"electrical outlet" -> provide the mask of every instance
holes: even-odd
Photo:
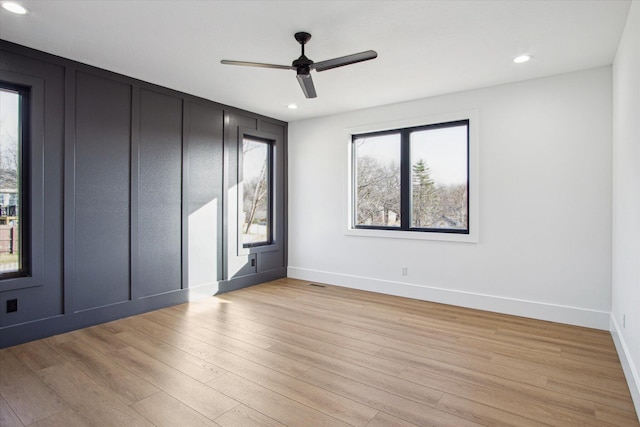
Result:
[[[255,267],[256,265],[256,260],[257,259],[253,258],[251,260],[250,266],[251,264],[251,267]]]
[[[402,266],[401,268],[401,272],[402,276],[406,276],[408,272],[408,268],[406,266]]]
[[[7,313],[16,312],[18,309],[18,300],[16,299],[6,300],[6,311]]]

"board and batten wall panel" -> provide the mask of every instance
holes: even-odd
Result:
[[[239,255],[237,248],[237,200],[236,193],[238,127],[260,130],[261,124],[272,126],[271,132],[286,136],[287,124],[283,122],[0,40],[0,81],[32,87],[32,218],[33,276],[0,282],[0,304],[16,298],[19,311],[8,313],[0,309],[0,349],[9,346],[283,277],[286,273],[285,223],[286,215],[284,169],[278,171],[276,230],[280,246],[261,254]],[[278,152],[284,156],[287,147],[281,146]],[[258,271],[250,262],[257,259]]]
[[[188,148],[188,184],[189,188],[188,215],[188,251],[189,255],[188,270],[189,288],[212,284],[221,279],[222,235],[223,126],[223,111],[200,103],[189,103],[189,122],[187,134]]]
[[[63,194],[64,96],[65,68],[59,65],[28,56],[0,50],[0,82],[30,87],[31,111],[30,115],[31,129],[30,150],[32,154],[30,189],[32,198],[29,213],[31,224],[31,276],[12,278],[0,281],[0,347],[5,334],[5,328],[12,324],[28,324],[34,320],[58,316],[63,313],[63,296],[61,292],[63,276],[62,269],[62,234],[63,206],[61,202]],[[6,314],[7,300],[17,299],[19,308],[16,312]]]
[[[132,85],[79,71],[76,77],[75,205],[75,276],[76,280],[75,299],[75,310],[79,311],[129,300],[130,294],[130,181],[131,109]]]
[[[181,289],[181,260],[182,150],[182,99],[148,90],[142,89],[140,93],[140,132],[138,194],[138,278],[139,296],[143,297]]]

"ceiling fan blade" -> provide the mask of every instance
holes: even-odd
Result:
[[[317,97],[314,85],[310,74],[298,74],[297,79],[299,83],[306,98],[313,98]]]
[[[293,70],[297,69],[295,67],[291,66],[272,64],[261,63],[251,62],[240,61],[226,60],[221,60],[221,64],[232,65],[247,66],[265,68],[280,69]]]
[[[377,57],[377,53],[372,50],[354,54],[341,57],[318,62],[311,65],[310,68],[314,69],[318,71],[323,71],[368,60],[374,59]]]

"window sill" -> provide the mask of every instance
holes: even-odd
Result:
[[[347,228],[345,232],[347,236],[363,237],[386,238],[410,240],[444,241],[450,242],[473,243],[478,243],[478,238],[477,233],[462,234],[456,233],[421,232],[417,231],[376,230],[374,229],[361,229]]]
[[[270,244],[264,245],[245,247],[240,244],[239,246],[238,253],[239,256],[243,255],[247,255],[256,253],[271,252],[280,251],[280,244],[276,242]]]

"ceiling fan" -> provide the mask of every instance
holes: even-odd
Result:
[[[314,62],[305,56],[305,45],[311,38],[311,34],[304,32],[298,32],[294,36],[301,46],[301,56],[292,62],[292,66],[251,62],[227,60],[221,60],[221,64],[247,66],[278,69],[296,70],[297,74],[297,79],[306,98],[315,98],[317,95],[310,73],[311,69],[319,72],[376,58],[378,54],[372,50],[344,56],[319,62]]]

